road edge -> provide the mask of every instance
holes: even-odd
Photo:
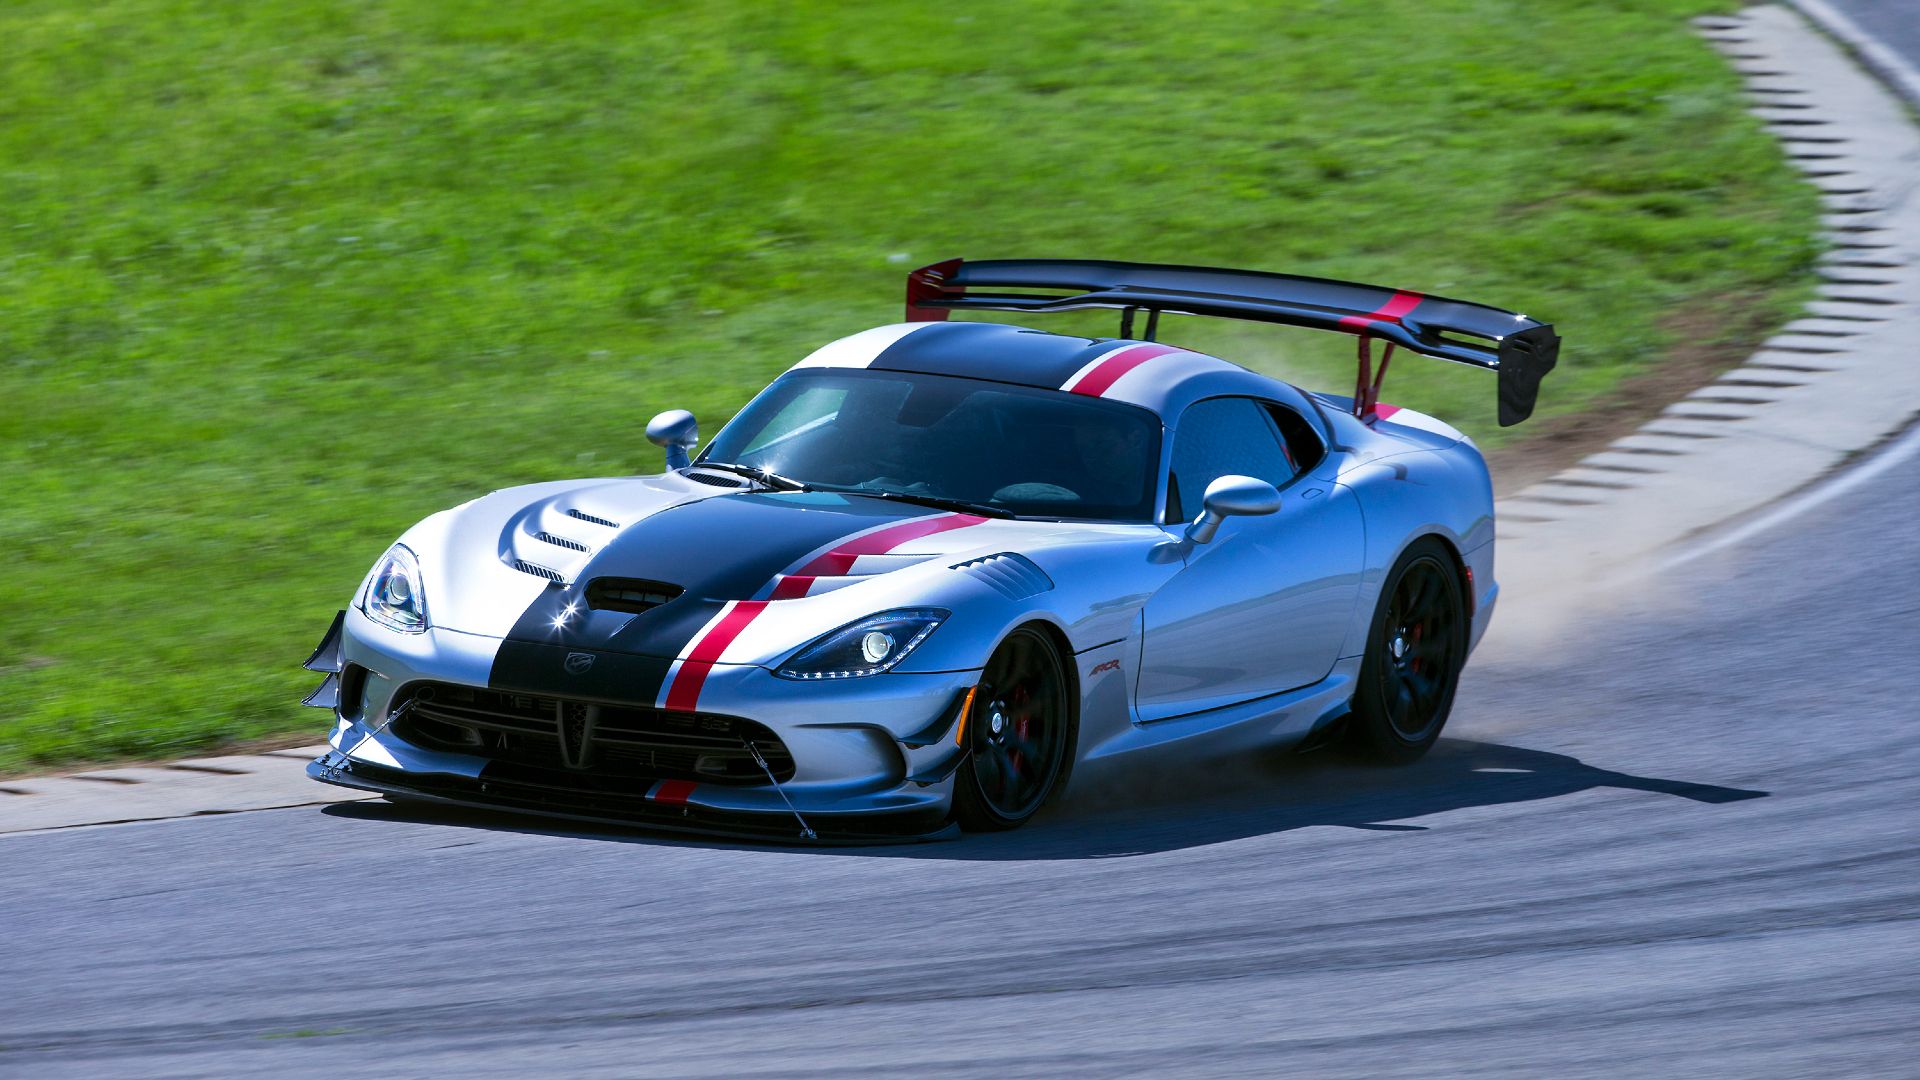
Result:
[[[1898,55],[1860,27],[1848,16],[1823,0],[1783,0],[1802,16],[1842,45],[1859,62],[1916,110],[1920,112],[1920,72]]]

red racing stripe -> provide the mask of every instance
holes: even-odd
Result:
[[[1144,344],[1119,350],[1104,360],[1077,382],[1066,388],[1071,392],[1101,397],[1119,379],[1145,362],[1168,353],[1183,351],[1176,347],[1162,344]]]
[[[714,665],[727,647],[766,607],[768,601],[740,601],[694,643],[675,676],[664,707],[668,710],[690,712],[695,711],[704,682]]]
[[[1379,404],[1375,406],[1374,413],[1377,419],[1386,420],[1399,411],[1401,407],[1384,404]]]
[[[776,588],[776,595],[787,582],[800,577],[837,576],[846,574],[859,556],[885,554],[912,540],[983,523],[986,517],[967,514],[952,514],[913,519],[840,542],[832,549],[816,557],[787,577]]]
[[[1339,321],[1339,326],[1363,331],[1378,322],[1389,322],[1397,324],[1424,299],[1423,294],[1398,290],[1385,304],[1368,315],[1343,317]]]
[[[773,600],[804,598],[816,579],[814,575],[782,575],[776,579],[776,584],[769,598]]]
[[[913,540],[982,523],[989,519],[976,514],[943,514],[907,520],[837,543],[832,549],[812,559],[794,573],[777,577],[768,599],[741,601],[696,639],[674,675],[664,706],[667,710],[695,712],[705,680],[726,649],[772,601],[803,598],[818,577],[845,575],[859,556],[885,554]]]
[[[696,787],[695,782],[680,780],[665,780],[656,784],[648,796],[651,801],[667,806],[684,806]]]

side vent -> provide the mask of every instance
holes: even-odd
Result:
[[[747,482],[735,477],[690,471],[684,474],[688,479],[698,483],[721,488],[737,489],[747,487]]]
[[[665,604],[682,594],[683,588],[666,583],[641,579],[603,577],[591,580],[586,589],[587,604],[590,609],[622,612],[637,614]]]
[[[528,574],[541,577],[550,581],[564,583],[566,578],[558,571],[519,559],[514,559],[511,564],[515,569]]]
[[[534,534],[535,538],[549,544],[583,553],[591,550],[587,545],[580,542],[541,531]]]
[[[618,529],[620,527],[616,522],[592,515],[576,509],[568,508],[564,512],[569,516],[579,520],[606,527]]]
[[[1043,570],[1027,558],[1019,554],[1003,552],[955,564],[950,568],[965,572],[981,580],[1011,600],[1023,600],[1053,589],[1054,583]]]

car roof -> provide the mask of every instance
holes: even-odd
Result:
[[[1144,407],[1172,422],[1187,405],[1201,398],[1228,395],[1252,395],[1281,401],[1310,414],[1313,410],[1301,390],[1212,356],[1163,343],[1063,335],[1000,323],[931,321],[884,325],[837,340],[815,351],[793,368],[855,368],[957,376],[1093,395]]]

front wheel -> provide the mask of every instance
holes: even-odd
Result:
[[[1392,764],[1417,760],[1436,741],[1448,717],[1465,659],[1468,632],[1461,584],[1451,553],[1438,541],[1428,537],[1412,544],[1389,573],[1370,627],[1350,728],[1357,750]]]
[[[1012,829],[1028,820],[1046,800],[1058,782],[1072,739],[1067,676],[1058,651],[1047,635],[1027,626],[1008,635],[989,660],[965,722],[969,755],[956,776],[955,819],[969,832]]]

